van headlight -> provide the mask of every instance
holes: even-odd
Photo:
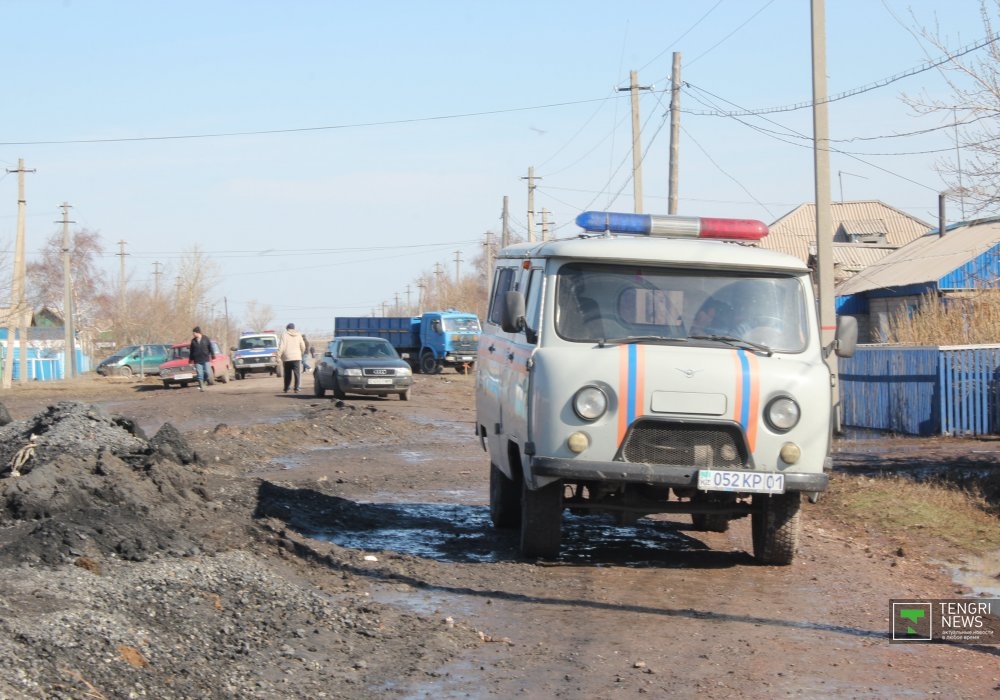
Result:
[[[595,421],[605,414],[608,408],[608,400],[607,396],[603,390],[596,386],[588,385],[578,390],[574,396],[572,403],[574,411],[582,420],[591,421]]]
[[[787,432],[796,426],[801,416],[801,410],[796,401],[790,397],[781,396],[771,400],[764,411],[764,418],[771,429],[780,433]]]

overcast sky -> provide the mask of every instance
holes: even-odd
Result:
[[[448,274],[470,270],[490,231],[499,233],[503,197],[509,196],[512,230],[526,233],[528,167],[538,179],[534,209],[546,209],[557,237],[576,234],[575,216],[586,209],[633,210],[629,71],[638,71],[641,94],[644,211],[666,214],[669,146],[669,81],[673,52],[681,53],[683,83],[679,168],[679,215],[754,218],[770,223],[813,198],[810,13],[808,0],[592,0],[480,2],[197,1],[143,2],[0,0],[4,102],[0,125],[0,249],[13,250],[17,205],[17,161],[25,160],[29,261],[59,226],[65,201],[75,225],[101,234],[109,280],[117,285],[119,241],[125,241],[127,275],[134,284],[151,284],[155,270],[162,272],[161,289],[170,289],[180,257],[197,245],[224,273],[212,299],[238,319],[249,300],[274,307],[276,325],[292,321],[309,333],[330,333],[336,315],[367,315],[409,293],[416,304],[416,279],[439,265]],[[920,28],[934,29],[955,50],[986,38],[977,0],[826,0],[826,32],[830,135],[839,150],[831,156],[832,200],[877,199],[929,222],[937,222],[937,194],[945,187],[934,162],[956,156],[951,116],[918,117],[899,99],[902,93],[951,99],[939,70],[920,68],[942,55],[914,35]]]

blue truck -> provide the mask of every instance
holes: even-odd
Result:
[[[334,336],[372,336],[387,339],[415,371],[427,374],[440,373],[444,367],[454,367],[459,374],[467,374],[474,366],[481,327],[478,317],[472,313],[449,310],[425,312],[418,316],[388,317],[339,317],[335,319]]]

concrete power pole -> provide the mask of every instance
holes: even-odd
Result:
[[[492,283],[494,267],[494,262],[495,258],[494,253],[494,249],[493,232],[487,231],[485,234],[485,243],[484,243],[486,258],[486,288],[489,289]]]
[[[63,228],[63,238],[62,247],[64,282],[64,345],[66,354],[65,371],[65,378],[72,378],[77,376],[75,341],[73,290],[71,271],[71,252],[69,228],[69,223],[76,223],[68,220],[68,210],[72,206],[64,202],[61,206],[63,217],[61,221]]]
[[[830,185],[828,107],[827,98],[825,34],[825,13],[824,0],[811,0],[812,69],[813,75],[814,172],[815,181],[817,270],[821,335],[824,348],[830,348],[835,338],[836,320],[834,297],[832,243],[832,223]],[[835,419],[835,428],[840,428],[838,363],[835,352],[828,352],[827,361],[833,376],[832,400]]]
[[[548,210],[545,208],[543,208],[541,214],[541,241],[547,241],[549,237],[549,233]]]
[[[634,213],[643,213],[643,201],[641,163],[642,159],[640,132],[639,101],[638,94],[640,89],[646,90],[650,87],[639,87],[638,82],[637,71],[632,70],[630,74],[630,88],[619,88],[619,91],[629,91],[631,95],[632,131],[633,186],[634,198]]]
[[[501,239],[501,248],[504,248],[508,246],[510,242],[509,229],[509,197],[505,195],[503,198]]]
[[[680,52],[673,52],[673,60],[671,82],[670,123],[669,171],[668,198],[668,215],[677,215],[678,201],[679,136],[680,130],[680,112],[681,56]]]
[[[534,194],[536,186],[534,180],[542,178],[535,178],[533,166],[529,166],[527,178],[523,178],[528,180],[528,242],[536,242],[534,221],[535,209]]]
[[[0,385],[5,389],[11,389],[14,353],[15,327],[20,335],[20,362],[19,383],[27,383],[27,347],[26,342],[27,328],[30,323],[30,311],[27,305],[25,294],[26,261],[25,254],[25,223],[26,203],[24,183],[24,174],[36,170],[25,170],[23,159],[19,159],[16,171],[6,170],[18,173],[18,216],[11,292],[12,292],[11,306],[7,318],[7,352],[4,360]]]

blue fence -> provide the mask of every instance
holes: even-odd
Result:
[[[66,357],[64,352],[55,353],[46,351],[40,351],[34,348],[28,348],[25,377],[30,381],[46,381],[61,380],[67,376]],[[12,353],[12,380],[20,381],[22,374],[20,352],[15,347]],[[76,368],[78,373],[89,371],[90,367],[89,357],[83,354],[82,350],[76,349]],[[0,372],[7,359],[6,355],[3,355],[4,349],[0,347]]]
[[[917,435],[982,435],[1000,432],[1000,413],[998,409],[998,392],[1000,388],[1000,345],[936,347],[860,346],[854,357],[838,359],[842,425]]]

